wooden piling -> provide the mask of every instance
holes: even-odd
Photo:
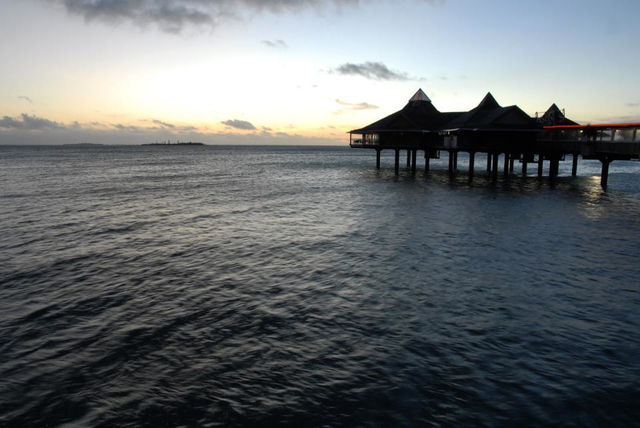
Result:
[[[504,177],[508,177],[509,173],[509,161],[510,155],[507,153],[504,154],[504,158],[503,171]]]
[[[526,159],[523,159],[522,166],[522,176],[525,177],[527,176],[527,163]]]
[[[578,153],[575,153],[574,151],[572,158],[572,176],[575,177],[577,176],[578,156]]]
[[[550,160],[550,177],[554,178],[558,176],[559,168],[559,160],[557,159],[554,159]]]
[[[601,186],[606,189],[608,181],[609,165],[611,161],[607,156],[603,156],[600,160],[602,164],[601,177]]]
[[[376,168],[379,169],[380,169],[381,151],[381,149],[376,149]]]
[[[399,163],[400,153],[400,149],[396,148],[395,151],[395,175],[399,175]]]
[[[454,173],[457,172],[457,165],[458,157],[458,153],[459,152],[455,151],[453,153],[453,169]]]
[[[407,168],[410,168],[411,164],[411,149],[408,149],[407,152]]]
[[[492,160],[491,157],[491,153],[488,152],[487,155],[487,166],[486,168],[487,172],[491,172],[491,164]]]
[[[543,174],[544,158],[545,157],[541,154],[539,154],[538,163],[538,170],[537,172],[538,178],[541,178]]]
[[[425,173],[430,171],[430,155],[428,150],[425,150]]]
[[[416,165],[417,149],[412,149],[411,152],[411,170],[412,174],[415,174],[416,170]]]
[[[449,174],[453,174],[453,151],[450,150],[448,151],[449,155],[449,167],[448,165]]]
[[[476,152],[469,152],[469,178],[472,178],[474,174],[475,153]]]
[[[498,171],[499,153],[493,153],[491,154],[492,158],[492,176],[494,180],[497,179],[498,173]]]

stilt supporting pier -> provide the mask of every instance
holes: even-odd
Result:
[[[457,165],[458,157],[458,153],[459,152],[455,151],[453,153],[453,169],[454,173],[457,172]]]
[[[449,174],[453,174],[454,162],[453,158],[454,154],[454,152],[452,151],[448,151],[448,170]]]
[[[487,166],[486,168],[487,172],[491,172],[491,161],[492,163],[491,153],[487,153]]]
[[[600,159],[600,160],[602,164],[601,177],[601,186],[606,189],[608,181],[609,165],[612,160],[610,159],[606,156],[605,156]]]
[[[575,153],[574,151],[572,158],[572,176],[575,177],[577,176],[578,156],[578,153]]]
[[[411,149],[407,150],[407,168],[410,168],[411,164]]]
[[[504,156],[504,160],[503,171],[504,177],[508,177],[509,175],[509,166],[510,168],[509,161],[510,155],[507,153],[505,153]]]
[[[512,173],[513,173],[514,169],[514,154],[510,155],[509,168],[509,172]]]
[[[425,172],[429,172],[430,168],[430,154],[428,150],[425,150]]]
[[[549,176],[552,178],[554,178],[558,176],[559,168],[559,160],[557,159],[552,159],[550,162],[550,169]]]
[[[537,172],[538,178],[541,178],[543,173],[544,160],[544,156],[541,154],[540,153],[538,160],[538,170]]]
[[[399,173],[399,167],[400,149],[395,148],[395,175],[398,175]]]
[[[470,179],[473,177],[474,173],[475,156],[475,152],[469,152],[469,177]]]
[[[376,168],[379,169],[380,169],[381,149],[376,149]]]
[[[417,149],[412,149],[411,152],[411,170],[412,174],[415,174],[416,172],[416,165]]]
[[[525,177],[527,176],[527,167],[528,163],[527,163],[526,159],[523,159],[522,164],[522,176]]]
[[[491,154],[492,158],[492,176],[494,180],[497,179],[498,173],[498,171],[499,153],[493,153]]]

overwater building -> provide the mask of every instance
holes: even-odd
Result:
[[[602,184],[606,185],[609,163],[614,160],[628,160],[640,154],[640,141],[635,139],[639,123],[621,124],[580,125],[565,117],[564,113],[553,103],[541,117],[533,118],[517,106],[501,106],[491,93],[487,94],[475,108],[465,112],[440,112],[420,88],[402,109],[362,128],[349,131],[351,147],[357,148],[376,149],[376,165],[380,169],[380,154],[383,149],[395,150],[395,171],[398,175],[400,152],[406,150],[408,167],[415,173],[417,152],[422,150],[425,160],[425,170],[429,171],[429,160],[440,157],[441,150],[448,152],[449,172],[456,173],[458,152],[469,153],[469,176],[473,176],[476,153],[487,153],[487,169],[495,178],[498,173],[499,159],[502,155],[504,165],[503,170],[505,177],[512,173],[516,159],[522,164],[522,174],[527,175],[527,163],[538,163],[538,176],[542,175],[544,160],[549,161],[549,176],[557,176],[559,163],[568,154],[572,155],[573,165],[572,174],[576,175],[577,163],[579,155],[599,160],[603,163]],[[619,136],[627,135],[622,141],[615,139],[617,131]],[[622,142],[627,144],[602,144],[603,137],[606,143]]]

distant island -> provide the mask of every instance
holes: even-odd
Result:
[[[204,143],[200,142],[180,142],[180,141],[173,143],[169,141],[165,141],[167,142],[163,142],[147,143],[141,145],[144,146],[149,146],[162,145],[162,146],[169,145],[173,145],[171,146],[178,145],[196,145],[200,146],[205,145]]]
[[[95,143],[91,143],[81,142],[79,143],[66,143],[61,145],[66,146],[85,147],[102,146],[105,144]]]

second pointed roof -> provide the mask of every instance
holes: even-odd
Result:
[[[488,129],[495,128],[536,128],[535,120],[533,119],[518,107],[514,105],[512,106],[503,107],[498,103],[489,91],[479,104],[471,110],[460,115],[447,123],[444,128],[449,129],[472,128]]]

